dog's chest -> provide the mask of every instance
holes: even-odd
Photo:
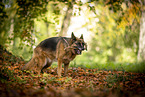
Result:
[[[73,60],[76,56],[76,55],[71,52],[68,52],[64,54],[62,58],[61,56],[62,61],[65,62],[69,62]],[[52,60],[55,62],[57,62],[57,58],[56,57]]]
[[[63,60],[73,61],[72,60],[77,56],[71,52],[68,52],[64,55]]]

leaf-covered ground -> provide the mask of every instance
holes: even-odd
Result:
[[[0,59],[0,97],[17,97],[21,96],[33,97],[37,97],[41,96],[46,97],[143,97],[145,94],[145,74],[143,73],[134,73],[122,71],[108,71],[93,69],[69,67],[68,76],[59,78],[56,73],[57,68],[53,68],[49,67],[46,73],[40,75],[36,75],[27,71],[23,72],[19,69],[26,63],[22,59],[14,56],[10,53],[5,50],[0,49],[0,54],[1,52]]]

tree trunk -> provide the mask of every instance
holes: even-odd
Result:
[[[51,36],[49,34],[49,23],[47,22],[45,22],[46,26],[47,37]]]
[[[60,33],[59,35],[61,36],[65,36],[68,30],[68,28],[70,24],[70,20],[72,15],[73,9],[73,3],[75,0],[71,0],[73,1],[70,3],[69,2],[68,8],[66,12],[66,14],[63,20],[63,21]]]
[[[140,31],[139,42],[139,46],[138,57],[138,61],[145,61],[145,9],[141,11],[143,12],[142,13],[140,21]]]

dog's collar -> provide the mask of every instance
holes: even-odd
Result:
[[[65,42],[67,45],[68,48],[69,44],[67,40],[65,38],[61,37]]]
[[[66,46],[65,46],[64,50],[66,50],[66,48],[70,47],[68,41],[64,38],[60,36],[60,38],[68,45]]]

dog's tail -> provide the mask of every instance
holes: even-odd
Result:
[[[39,58],[41,54],[40,55],[41,49],[39,48],[35,48],[33,54],[33,55],[30,61],[21,68],[22,72],[24,70],[31,70],[37,68],[37,66],[39,62],[40,58]]]
[[[34,66],[35,62],[35,61],[33,57],[30,61],[21,68],[22,72],[24,70],[29,70]]]

